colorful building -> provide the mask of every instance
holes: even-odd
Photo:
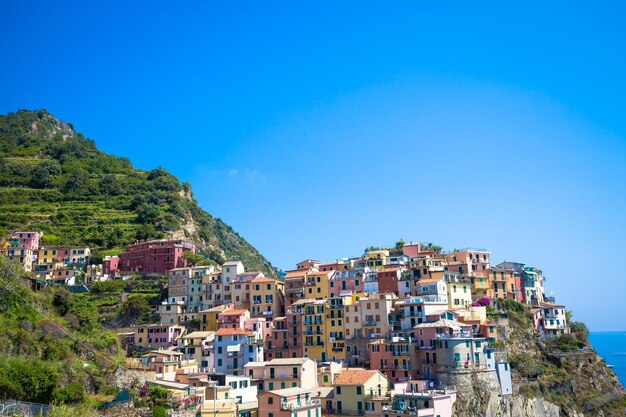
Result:
[[[181,240],[152,240],[150,241],[136,243],[128,246],[126,250],[119,255],[120,260],[119,267],[122,272],[133,272],[137,273],[166,275],[171,269],[185,267],[187,263],[184,254],[188,252],[196,254],[196,245],[192,242]]]
[[[319,399],[313,398],[315,391],[314,389],[299,388],[288,388],[268,391],[259,394],[258,399],[258,417],[321,417],[321,403]]]
[[[384,374],[376,370],[370,370],[354,368],[349,368],[342,371],[336,379],[334,385],[334,409],[327,413],[339,416],[344,415],[363,415],[367,411],[371,409],[377,398],[389,396],[389,382]]]
[[[252,317],[262,317],[271,320],[277,317],[284,316],[284,283],[280,281],[270,278],[261,277],[253,279],[250,283],[250,288],[249,297],[251,304],[250,312]]]

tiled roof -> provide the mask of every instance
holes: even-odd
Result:
[[[244,314],[249,311],[245,309],[233,309],[229,310],[226,310],[219,314],[222,315],[240,315]]]
[[[183,339],[184,339],[205,338],[211,336],[215,332],[211,331],[195,331],[183,337]]]
[[[336,385],[362,385],[366,383],[370,378],[379,373],[380,372],[376,370],[354,369],[346,369],[341,372],[336,379],[334,383]]]
[[[259,277],[254,279],[250,282],[255,283],[274,283],[277,281],[274,279],[263,277]]]
[[[457,321],[444,319],[442,319],[435,322],[428,322],[419,324],[413,327],[416,328],[429,328],[436,327],[434,328],[443,327],[448,327],[455,328],[468,327],[468,325]]]
[[[292,278],[303,277],[310,271],[302,269],[300,270],[291,270],[286,272],[285,279]]]
[[[225,310],[227,310],[231,307],[228,305],[221,305],[205,310],[201,311],[201,313],[210,312],[221,312]]]
[[[419,280],[417,283],[418,285],[421,284],[430,284],[437,283],[443,279],[443,277],[438,277],[440,278],[432,278]]]
[[[233,329],[225,328],[221,328],[216,331],[215,336],[219,336],[240,335],[244,335],[249,336],[253,335],[253,332],[238,328]]]
[[[269,365],[299,365],[303,364],[309,360],[311,360],[307,358],[302,357],[298,358],[281,358],[273,359],[269,361]]]

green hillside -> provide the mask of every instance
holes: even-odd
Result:
[[[93,248],[96,257],[121,251],[127,244],[144,239],[170,237],[191,239],[198,244],[200,253],[212,261],[241,260],[249,270],[259,270],[274,276],[276,271],[267,260],[229,226],[201,209],[193,197],[189,183],[182,183],[162,168],[145,171],[134,169],[129,160],[100,152],[93,141],[74,131],[73,126],[58,120],[44,110],[34,111],[21,111],[0,116],[0,227],[3,232],[16,229],[44,230],[44,245],[88,245]]]
[[[98,320],[97,306],[85,296],[71,294],[63,287],[48,287],[39,292],[33,292],[24,285],[24,272],[19,266],[0,255],[0,400],[8,398],[43,403],[57,402],[66,403],[81,403],[88,396],[113,392],[111,372],[117,364],[123,363],[124,351],[119,349],[114,332],[103,330]]]

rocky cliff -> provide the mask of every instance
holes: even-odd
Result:
[[[507,396],[501,396],[494,380],[477,373],[457,377],[455,381],[447,382],[457,386],[458,396],[455,406],[455,415],[471,417],[485,416],[502,417],[557,417],[626,416],[626,393],[614,373],[596,353],[586,340],[585,335],[578,334],[551,339],[538,339],[533,330],[530,310],[521,304],[500,302],[496,308],[507,317],[497,318],[499,339],[497,343],[497,354],[511,362],[514,394]]]

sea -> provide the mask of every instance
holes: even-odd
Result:
[[[607,365],[610,365],[617,376],[621,384],[626,387],[626,331],[611,332],[590,332],[589,339],[596,352],[606,361]]]

